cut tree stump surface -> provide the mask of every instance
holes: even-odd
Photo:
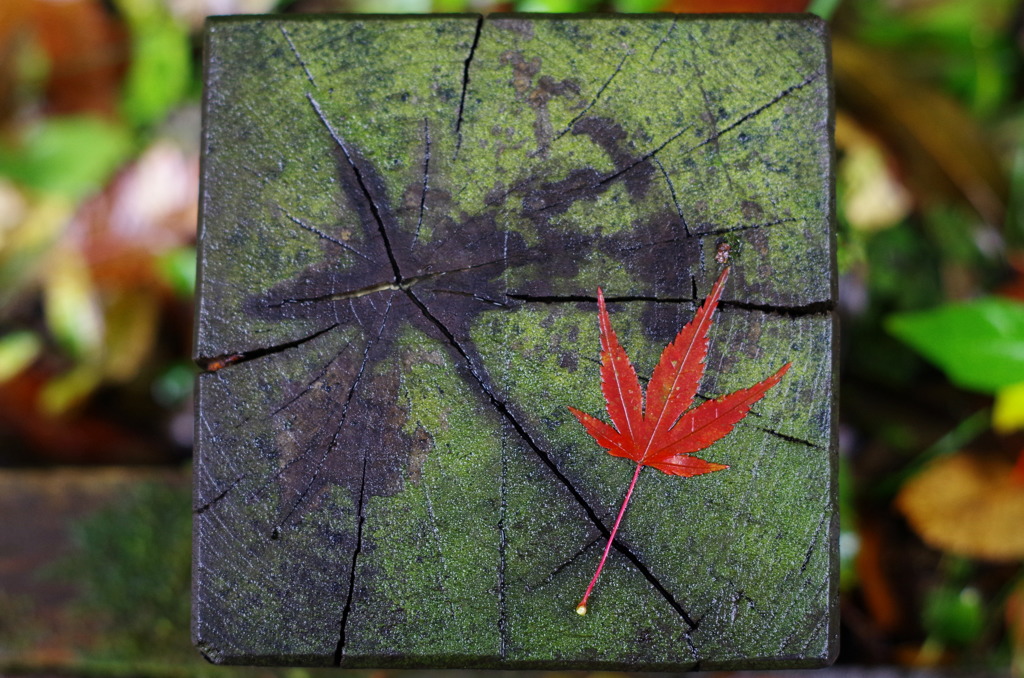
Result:
[[[359,667],[654,669],[821,666],[836,652],[835,369],[835,281],[832,224],[831,101],[825,24],[810,16],[491,17],[270,17],[215,19],[208,24],[200,274],[196,350],[199,365],[195,492],[194,639],[212,662]],[[635,467],[602,451],[567,410],[569,404],[603,418],[595,288],[603,286],[615,329],[643,379],[709,290],[727,256],[732,269],[713,328],[702,398],[750,386],[791,360],[794,367],[731,434],[699,455],[731,469],[687,480],[645,468],[585,618],[575,614]]]

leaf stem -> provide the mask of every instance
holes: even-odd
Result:
[[[628,504],[637,482],[640,473],[644,464],[638,463],[617,517],[610,534],[605,548],[595,573],[587,588],[585,593],[582,599],[576,608],[576,612],[581,616],[587,614],[587,601],[598,580],[606,561]]]

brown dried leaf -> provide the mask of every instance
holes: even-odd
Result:
[[[65,0],[54,2],[36,1],[23,3],[26,7],[22,16],[25,23],[23,29],[33,34],[49,60],[49,76],[46,85],[46,107],[49,112],[59,114],[88,112],[111,116],[116,116],[120,92],[120,84],[128,59],[127,34],[120,22],[106,10],[100,0]]]
[[[920,537],[931,546],[945,551],[980,559],[998,561],[1020,560],[1024,555],[1024,488],[1013,479],[1011,464],[1000,461],[978,459],[965,453],[957,453],[934,462],[904,485],[896,500],[896,505]]]

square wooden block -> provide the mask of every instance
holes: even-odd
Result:
[[[200,365],[195,472],[194,639],[214,662],[357,667],[610,668],[640,670],[821,666],[836,653],[835,302],[830,90],[826,26],[812,16],[492,16],[214,18],[208,26],[196,359]],[[600,384],[596,289],[602,286],[619,338],[644,378],[727,263],[732,271],[714,322],[701,399],[751,386],[791,360],[792,369],[730,434],[699,455],[731,469],[685,480],[645,468],[585,618],[573,611],[595,568],[636,465],[603,452],[571,415],[569,405],[606,419]]]

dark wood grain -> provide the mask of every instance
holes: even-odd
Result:
[[[822,665],[836,653],[834,273],[830,98],[825,27],[813,17],[372,17],[214,19],[208,26],[200,280],[195,358],[199,364],[195,482],[194,639],[212,662],[357,667],[621,668],[639,670]],[[634,468],[600,450],[567,412],[569,404],[601,416],[595,288],[603,286],[619,336],[643,376],[707,292],[727,257],[732,273],[715,320],[703,398],[751,385],[792,360],[793,368],[734,433],[701,454],[732,469],[688,481],[651,471],[643,475],[585,619],[574,613]]]

